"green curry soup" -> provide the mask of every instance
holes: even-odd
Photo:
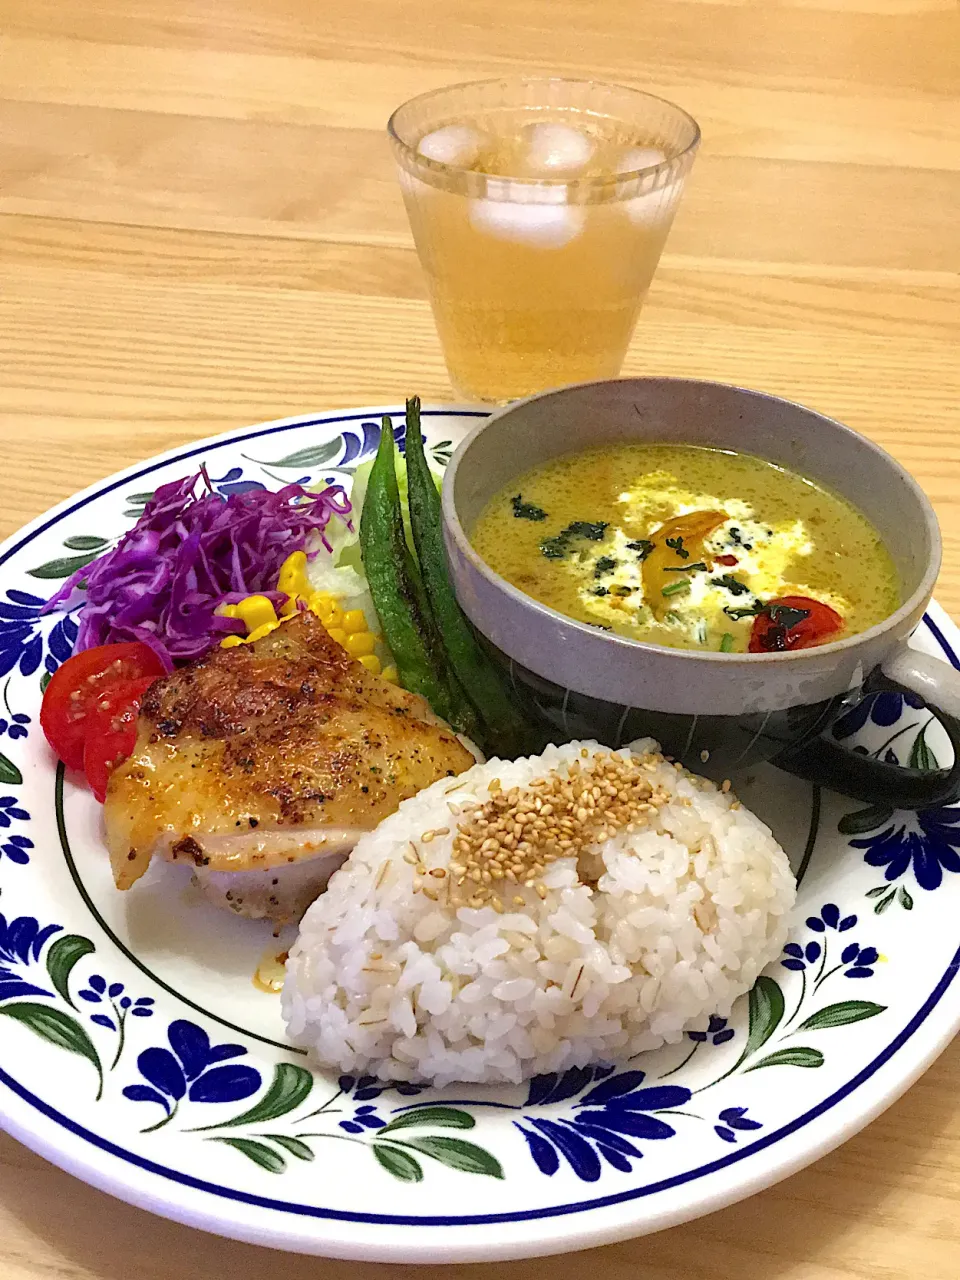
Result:
[[[472,531],[472,544],[490,567],[527,594],[573,618],[639,640],[673,647],[741,652],[778,652],[824,643],[865,630],[888,616],[901,603],[897,572],[876,530],[850,503],[807,479],[754,456],[693,446],[624,444],[566,456],[522,474],[489,503]]]

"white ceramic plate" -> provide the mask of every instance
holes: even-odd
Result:
[[[42,674],[67,657],[75,630],[69,618],[39,614],[40,605],[70,570],[130,527],[154,487],[205,464],[217,488],[341,477],[376,447],[381,409],[271,423],[170,453],[96,485],[34,523],[0,550],[0,1120],[13,1135],[60,1166],[118,1197],[184,1222],[259,1244],[334,1256],[402,1262],[492,1259],[564,1251],[648,1232],[703,1214],[767,1186],[829,1151],[889,1105],[945,1047],[960,1023],[956,919],[960,910],[960,808],[915,815],[863,809],[766,768],[736,782],[740,794],[772,827],[803,876],[791,943],[730,1020],[672,1047],[618,1066],[536,1079],[521,1087],[419,1091],[311,1072],[303,1056],[285,1045],[278,997],[255,989],[251,977],[271,939],[267,925],[226,917],[194,896],[183,869],[158,864],[128,895],[115,892],[101,839],[99,807],[86,790],[62,778],[37,726]],[[922,761],[949,749],[925,710],[884,694],[849,714],[840,730],[863,749]],[[441,460],[480,414],[439,408],[424,413],[433,455]],[[917,646],[959,666],[960,636],[935,606],[914,639]]]

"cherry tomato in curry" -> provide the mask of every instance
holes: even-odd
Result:
[[[823,602],[804,596],[785,596],[768,602],[765,612],[757,616],[753,623],[749,644],[749,653],[783,652],[815,646],[832,640],[844,627],[843,619],[837,612]]]

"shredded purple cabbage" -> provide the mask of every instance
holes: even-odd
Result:
[[[317,532],[327,550],[332,550],[324,531],[333,516],[348,522],[351,506],[341,486],[330,486],[316,495],[293,483],[274,493],[259,490],[223,497],[209,489],[195,496],[200,474],[159,487],[133,529],[112,549],[75,573],[47,603],[43,611],[82,602],[76,651],[108,643],[136,640],[149,644],[170,671],[176,663],[200,658],[224,633],[244,631],[240,622],[215,615],[216,608],[254,593],[267,595],[277,607],[287,598],[275,588],[281,564],[293,551],[304,550],[309,533]]]

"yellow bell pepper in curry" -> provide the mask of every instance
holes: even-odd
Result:
[[[695,511],[669,519],[648,538],[654,547],[643,561],[642,572],[645,599],[658,622],[662,620],[671,607],[671,596],[679,591],[686,579],[678,570],[699,563],[703,557],[705,540],[729,518],[723,511]]]

